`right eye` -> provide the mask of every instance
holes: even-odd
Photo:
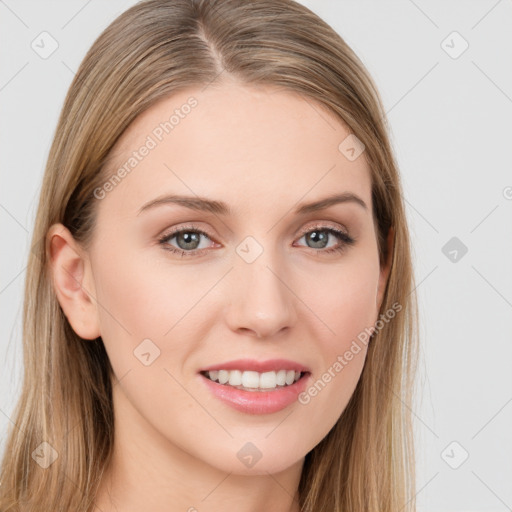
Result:
[[[161,244],[165,250],[184,256],[195,256],[203,253],[208,246],[204,247],[200,247],[201,243],[201,237],[211,240],[209,235],[205,232],[195,227],[190,226],[168,232],[158,239],[159,244]],[[173,240],[175,240],[176,246],[169,242]]]

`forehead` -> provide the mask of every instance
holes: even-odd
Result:
[[[181,91],[159,101],[135,119],[113,149],[110,156],[109,175],[122,174],[109,197],[109,202],[122,200],[124,205],[135,212],[141,204],[164,192],[185,193],[217,198],[241,208],[274,203],[294,205],[302,198],[313,199],[326,193],[350,191],[360,196],[371,206],[371,178],[364,152],[356,160],[347,158],[345,148],[350,132],[344,124],[323,106],[293,92],[270,87],[252,86],[231,83]]]

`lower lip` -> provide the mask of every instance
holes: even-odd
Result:
[[[277,412],[287,407],[298,400],[298,395],[306,388],[306,384],[311,374],[307,373],[291,385],[269,391],[247,391],[213,381],[201,374],[199,376],[214,395],[228,405],[241,412],[252,414],[267,414]]]

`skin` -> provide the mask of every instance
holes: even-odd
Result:
[[[87,342],[101,335],[116,376],[113,393],[116,436],[112,463],[105,474],[96,501],[97,510],[126,512],[139,511],[298,511],[297,490],[305,455],[325,437],[345,409],[361,374],[367,351],[366,345],[306,406],[297,402],[276,413],[252,415],[235,410],[213,396],[197,372],[203,367],[237,358],[287,358],[309,366],[312,384],[347,350],[359,333],[376,322],[390,267],[379,265],[376,233],[372,215],[370,172],[364,155],[350,162],[337,148],[349,133],[339,120],[322,107],[291,92],[230,82],[221,85],[184,91],[160,101],[138,117],[115,146],[112,173],[139,148],[156,127],[193,95],[199,103],[125,178],[97,202],[98,214],[92,245],[86,252],[60,223],[49,229],[54,290],[73,329]],[[168,193],[198,196],[225,202],[234,213],[224,216],[169,203],[138,213],[143,204]],[[202,236],[195,256],[173,254],[157,242],[158,236],[191,223],[209,236]],[[329,255],[311,236],[311,231],[332,227],[346,231],[356,243]],[[354,202],[343,202],[302,216],[293,212],[298,204],[318,200],[336,193],[351,192],[366,202],[367,210]],[[250,265],[236,253],[237,246],[250,234],[264,250]],[[147,367],[134,356],[134,350],[147,337],[160,349],[160,355]],[[251,469],[241,463],[236,453],[250,440],[263,455]],[[175,237],[167,241],[167,246],[193,251]],[[327,249],[344,243],[332,234],[328,236]]]

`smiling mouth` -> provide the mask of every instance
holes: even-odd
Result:
[[[235,388],[247,391],[269,391],[276,390],[288,387],[294,384],[305,376],[310,372],[301,372],[293,370],[283,370],[264,372],[233,370],[216,370],[214,371],[202,371],[199,373],[206,378],[218,384]]]

